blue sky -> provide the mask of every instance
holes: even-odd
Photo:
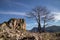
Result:
[[[26,16],[26,12],[31,11],[29,10],[33,10],[31,9],[37,6],[46,6],[51,12],[55,14],[54,18],[55,16],[55,22],[52,23],[52,25],[59,25],[60,23],[60,17],[59,19],[60,15],[60,0],[0,0],[0,23],[5,22],[3,21],[7,21],[11,18],[24,18],[25,19],[27,24],[25,25],[27,25],[26,29],[30,29],[28,30],[32,29],[32,28],[37,26],[36,22],[33,20],[29,19],[24,16]],[[34,26],[33,24],[34,22]]]

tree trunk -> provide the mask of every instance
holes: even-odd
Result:
[[[41,25],[42,24],[38,23],[38,32],[41,33]]]
[[[43,27],[43,32],[46,32],[45,25]]]
[[[41,33],[41,29],[40,18],[40,13],[38,11],[38,32]]]
[[[43,31],[44,32],[46,32],[45,25],[45,20],[44,20]]]

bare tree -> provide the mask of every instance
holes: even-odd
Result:
[[[54,21],[54,14],[53,14],[48,10],[47,10],[46,6],[43,11],[43,13],[41,19],[43,22],[43,32],[44,32],[47,30],[44,28],[50,24],[48,22]]]
[[[41,22],[42,20],[44,24],[43,25],[44,30],[45,30],[46,22],[48,22],[51,18],[52,20],[52,15],[50,18],[49,13],[50,15],[49,11],[46,11],[48,10],[44,7],[41,6],[37,7],[33,9],[32,10],[32,11],[27,14],[29,18],[33,18],[37,21],[38,27],[38,31],[41,32],[42,31],[41,28]]]

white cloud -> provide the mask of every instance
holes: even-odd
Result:
[[[0,12],[0,14],[12,14],[16,15],[27,16],[25,12]]]
[[[60,19],[60,12],[51,12],[54,14],[54,18],[55,22],[58,22]]]

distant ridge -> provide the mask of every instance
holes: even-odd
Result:
[[[52,25],[53,26],[46,27],[46,31],[49,32],[60,32],[60,26]],[[36,27],[35,27],[29,31],[33,32],[38,32],[38,28]],[[43,28],[42,29],[43,31]]]
[[[50,26],[46,28],[46,31],[51,32],[60,32],[60,26],[52,25],[54,26]]]

